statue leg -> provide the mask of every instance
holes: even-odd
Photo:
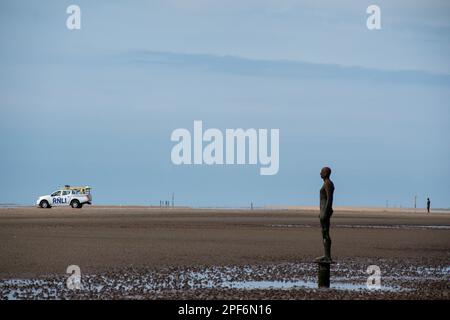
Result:
[[[332,260],[331,257],[331,239],[329,234],[330,222],[330,217],[324,217],[323,222],[321,218],[322,232],[323,242],[324,246],[325,258],[330,261]]]

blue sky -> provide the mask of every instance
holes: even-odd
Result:
[[[257,205],[316,205],[321,182],[319,172],[323,165],[332,166],[337,205],[384,206],[387,199],[391,205],[411,206],[416,193],[421,206],[429,195],[435,207],[450,207],[450,154],[448,145],[450,112],[450,4],[445,1],[312,1],[255,0],[242,1],[171,0],[167,1],[0,1],[0,151],[0,201],[26,204],[64,184],[88,184],[94,186],[94,201],[99,204],[157,204],[174,192],[178,204],[201,206],[246,206],[252,201]],[[194,120],[203,120],[205,128],[280,128],[280,170],[276,176],[260,176],[258,166],[175,166],[170,162],[170,133],[177,128],[192,128]],[[66,27],[66,7],[77,3],[82,9],[82,30],[70,32]],[[366,7],[374,2],[381,7],[382,30],[370,32],[366,27]]]

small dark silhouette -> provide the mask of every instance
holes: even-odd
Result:
[[[430,213],[430,211],[431,203],[430,198],[427,198],[427,212]]]
[[[320,190],[320,214],[319,216],[321,225],[324,248],[325,255],[316,259],[317,262],[325,262],[330,263],[332,262],[331,253],[331,239],[329,234],[330,224],[330,219],[333,213],[332,205],[333,203],[334,185],[332,181],[330,180],[331,170],[328,166],[321,169],[320,175],[324,182],[322,187]]]

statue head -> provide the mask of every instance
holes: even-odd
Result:
[[[323,167],[321,170],[320,175],[322,179],[328,179],[330,177],[331,173],[331,169],[328,167]]]

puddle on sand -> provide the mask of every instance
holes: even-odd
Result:
[[[223,289],[258,290],[288,290],[317,289],[317,282],[306,280],[231,280],[225,275],[219,280],[212,281],[206,280],[209,275],[199,272],[190,273],[186,280],[188,285],[186,289],[206,289],[219,288]],[[3,299],[11,300],[27,298],[25,299],[58,299],[63,297],[67,290],[62,283],[54,281],[19,279],[10,279],[0,283],[1,295]],[[138,288],[144,289],[144,292],[152,292],[167,289],[164,285],[148,282],[149,279],[140,279],[132,285],[125,280],[111,279],[102,278],[104,282],[101,283],[94,281],[83,287],[82,291],[89,291],[99,293],[108,288],[113,291],[119,292],[124,295]],[[363,284],[338,281],[333,282],[332,278],[330,288],[337,290],[364,291],[400,292],[409,290],[404,288],[384,285],[380,288],[370,290]]]
[[[313,281],[305,281],[299,280],[301,281],[245,281],[225,282],[221,284],[225,288],[241,289],[254,290],[261,290],[280,289],[284,290],[297,289],[317,289],[318,287],[317,283]],[[397,287],[389,286],[382,286],[378,289],[368,289],[366,285],[339,282],[335,283],[331,282],[330,287],[332,289],[341,290],[362,291],[366,290],[371,291],[380,291],[395,292],[406,291],[406,289]]]

